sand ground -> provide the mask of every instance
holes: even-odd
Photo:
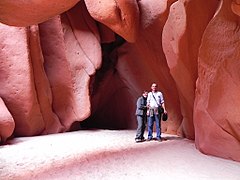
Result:
[[[29,180],[33,179],[56,180],[138,180],[149,179],[176,180],[240,180],[240,163],[233,161],[205,155],[196,150],[193,141],[181,138],[173,135],[163,134],[165,140],[161,142],[154,141],[138,143],[134,143],[135,134],[135,130],[122,130],[118,131],[108,130],[84,130],[80,131],[58,134],[34,137],[15,138],[14,140],[9,141],[7,145],[0,146],[0,180]]]

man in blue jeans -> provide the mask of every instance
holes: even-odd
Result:
[[[149,141],[153,139],[153,130],[154,120],[156,123],[156,138],[160,143],[161,141],[161,117],[162,113],[167,113],[164,102],[163,94],[159,91],[157,91],[157,85],[156,83],[152,83],[151,89],[152,91],[148,93],[147,101],[148,113],[147,112],[148,118],[148,138],[147,140]]]

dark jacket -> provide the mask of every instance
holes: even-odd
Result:
[[[136,105],[137,106],[136,111],[136,115],[142,115],[140,116],[145,115],[146,115],[147,109],[147,105],[146,107],[147,102],[147,98],[145,98],[142,96],[138,98]]]

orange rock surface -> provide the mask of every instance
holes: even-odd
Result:
[[[8,133],[2,133],[6,117],[0,117],[0,134],[2,143],[10,136],[29,136],[70,131],[82,127],[120,129],[136,129],[136,118],[134,114],[136,106],[136,100],[143,90],[150,90],[151,82],[157,82],[159,88],[164,94],[166,106],[169,116],[169,121],[161,123],[163,132],[180,135],[195,140],[196,147],[203,153],[240,161],[240,114],[238,110],[240,100],[239,83],[240,18],[239,0],[212,0],[208,1],[194,0],[112,0],[95,1],[89,0],[82,1],[74,0],[68,1],[60,0],[51,2],[43,0],[23,1],[1,0],[0,5],[0,36],[0,96],[6,106],[0,106],[2,111],[10,113],[7,119],[13,118]]]

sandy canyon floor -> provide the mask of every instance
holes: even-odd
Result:
[[[164,140],[163,142],[154,141],[138,143],[134,143],[135,134],[135,130],[122,130],[118,131],[106,130],[84,130],[74,132],[50,135],[34,137],[14,138],[16,139],[9,141],[7,145],[0,146],[0,180],[29,180],[33,179],[56,180],[138,180],[154,179],[171,180],[240,180],[240,163],[233,161],[205,155],[196,150],[193,141],[181,138],[173,135],[163,134]]]

